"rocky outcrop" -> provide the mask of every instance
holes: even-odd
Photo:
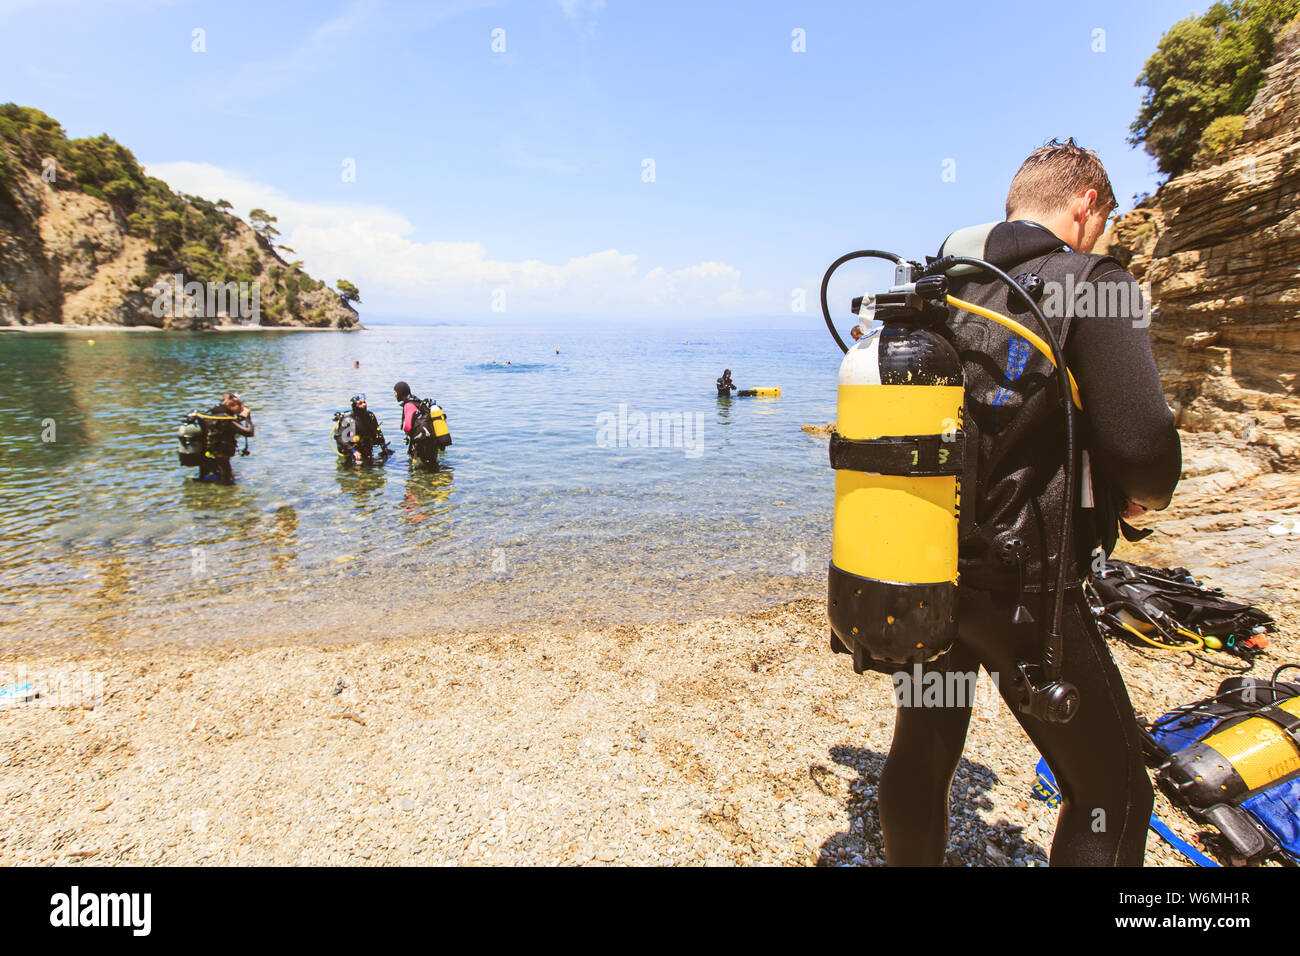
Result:
[[[1240,142],[1211,165],[1202,165],[1165,183],[1159,191],[1116,224],[1104,242],[1141,282],[1148,284],[1153,306],[1152,343],[1168,397],[1184,430],[1224,433],[1266,451],[1274,468],[1294,469],[1300,465],[1300,397],[1295,393],[1300,366],[1300,25],[1293,25],[1280,36],[1274,61],[1250,109]]]
[[[359,328],[359,316],[338,294],[282,258],[250,226],[224,209],[196,198],[177,195],[157,180],[150,182],[166,195],[170,215],[182,230],[197,223],[205,227],[206,245],[182,235],[180,252],[161,250],[149,232],[128,221],[113,203],[80,187],[76,175],[59,161],[17,136],[11,123],[8,137],[0,135],[0,325],[147,326],[169,329],[203,329],[225,325],[342,328]],[[198,277],[184,267],[186,254],[201,263],[209,274]],[[239,277],[243,282],[218,282],[212,276]],[[239,296],[238,302],[256,308],[232,308],[229,302]],[[53,142],[67,145],[60,132]]]

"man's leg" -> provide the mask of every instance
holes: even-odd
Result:
[[[950,786],[964,748],[972,701],[944,701],[948,706],[922,706],[922,689],[905,685],[905,698],[896,709],[894,735],[878,787],[878,804],[888,865],[897,866],[938,866],[943,862],[948,836]],[[973,653],[956,644],[939,669],[977,675],[979,664]]]
[[[1080,691],[1078,714],[1066,724],[1048,723],[1020,713],[1015,701],[1014,678],[1016,660],[1038,661],[1041,656],[1041,637],[1037,628],[1016,648],[1010,634],[1011,604],[977,592],[963,592],[961,599],[962,639],[996,680],[1003,697],[1052,770],[1063,798],[1050,859],[1052,865],[1141,866],[1154,794],[1143,761],[1141,740],[1127,690],[1078,588],[1066,606],[1063,622],[1063,676]],[[1045,599],[1034,612],[1045,622],[1051,606]]]

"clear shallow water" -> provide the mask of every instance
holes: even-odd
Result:
[[[801,433],[799,425],[833,420],[838,349],[811,320],[807,331],[490,329],[477,327],[380,327],[358,333],[0,335],[0,374],[5,384],[0,426],[0,651],[51,644],[78,648],[149,643],[372,638],[438,629],[684,618],[821,593],[828,555],[832,482],[824,440]],[[399,378],[446,408],[454,441],[438,473],[409,468],[404,453],[375,469],[340,465],[329,436],[332,414],[356,391],[366,392],[394,447],[403,449],[390,385]],[[174,434],[183,412],[210,407],[228,387],[242,393],[258,426],[249,457],[235,458],[236,486],[199,485],[176,461]],[[742,387],[780,385],[780,399],[716,399],[712,382],[725,366]],[[653,447],[636,421],[654,413],[680,416]],[[41,441],[52,419],[56,441]]]

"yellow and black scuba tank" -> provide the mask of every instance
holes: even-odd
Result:
[[[963,371],[958,353],[939,331],[948,313],[941,306],[899,296],[873,304],[879,324],[847,351],[839,370],[837,427],[831,437],[830,459],[835,475],[832,558],[829,570],[828,616],[835,640],[853,654],[855,670],[898,667],[935,659],[951,646],[955,637],[960,477],[963,466]]]
[[[958,553],[960,505],[965,458],[963,364],[947,335],[948,307],[959,308],[1017,331],[1053,361],[1058,398],[1063,408],[1066,455],[1064,507],[1056,554],[1069,555],[1077,458],[1071,384],[1060,345],[1040,307],[1016,281],[985,260],[950,254],[922,265],[888,252],[864,250],[843,255],[827,269],[821,284],[821,311],[830,333],[845,355],[838,376],[838,423],[829,443],[835,486],[832,556],[828,576],[828,610],[832,650],[852,653],[855,671],[869,669],[890,673],[940,657],[957,639]],[[1048,722],[1066,722],[1078,711],[1078,691],[1062,678],[1062,625],[1066,599],[1067,561],[1057,561],[1053,617],[1039,626],[1022,603],[1008,624],[1043,628],[1041,662],[1017,661],[1014,691],[1020,711]],[[865,296],[854,305],[864,336],[850,349],[837,332],[826,296],[834,272],[852,259],[881,258],[895,264],[894,286],[884,292]],[[1009,288],[1039,324],[1043,339],[1010,318],[948,295],[948,273],[958,269],[980,269]]]
[[[1150,723],[1146,750],[1158,762],[1156,781],[1177,801],[1185,804],[1195,815],[1215,825],[1243,856],[1250,857],[1280,851],[1300,863],[1300,685],[1278,681],[1280,672],[1298,665],[1288,665],[1275,671],[1270,681],[1242,675],[1226,679],[1213,697],[1180,707]]]
[[[427,411],[430,422],[429,426],[435,441],[439,448],[445,448],[451,445],[452,441],[444,410],[434,402],[430,402]]]
[[[781,393],[780,387],[761,387],[742,389],[737,390],[737,397],[780,397]]]
[[[432,400],[412,398],[416,408],[408,438],[408,445],[412,454],[420,459],[422,463],[436,468],[438,463],[438,451],[452,444],[444,410]]]

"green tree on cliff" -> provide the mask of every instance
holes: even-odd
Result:
[[[347,280],[339,278],[336,282],[341,299],[345,304],[349,304],[353,302],[361,303],[359,291],[355,285]]]
[[[254,232],[258,235],[270,246],[280,234],[273,224],[278,221],[277,217],[272,216],[259,207],[250,211],[249,220]]]
[[[1300,0],[1235,0],[1214,3],[1202,16],[1192,16],[1177,23],[1165,33],[1135,84],[1146,88],[1140,112],[1132,124],[1129,142],[1144,145],[1162,172],[1173,176],[1190,169],[1207,127],[1217,119],[1245,113],[1257,91],[1274,52],[1274,34],[1278,27],[1300,16]]]

